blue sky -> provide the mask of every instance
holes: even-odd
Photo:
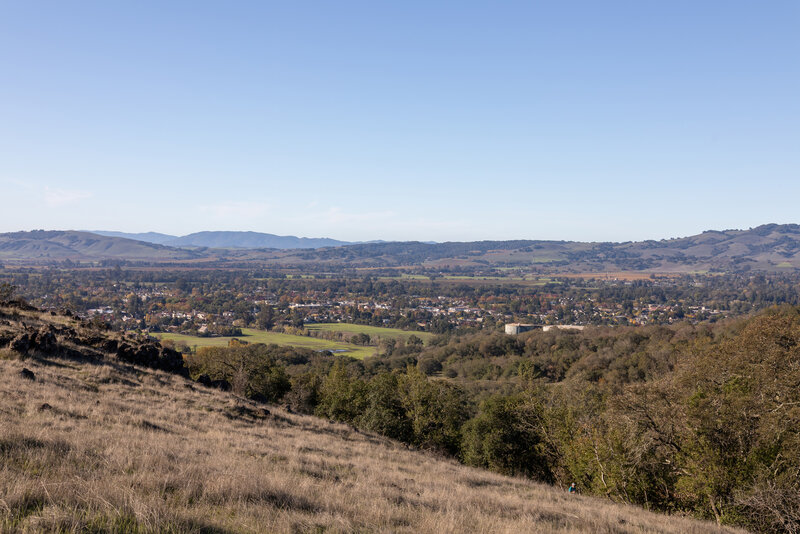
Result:
[[[800,3],[795,1],[459,2],[168,2],[44,1],[0,2],[0,230],[95,229],[182,234],[203,230],[241,230],[351,240],[387,239],[402,240],[556,239],[620,241],[683,236],[709,229],[746,228],[769,222],[800,223]]]

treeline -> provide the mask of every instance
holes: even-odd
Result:
[[[800,532],[800,309],[787,307],[772,309],[752,319],[699,326],[683,325],[634,329],[595,329],[582,332],[537,332],[515,337],[497,335],[439,338],[425,348],[403,348],[404,354],[358,361],[332,357],[308,351],[260,345],[201,350],[187,358],[193,376],[206,373],[214,380],[226,380],[243,395],[286,404],[294,410],[344,422],[420,447],[452,455],[467,464],[566,486],[574,481],[581,492],[671,513],[688,513],[761,532]],[[448,379],[448,370],[483,360],[497,367],[495,374],[474,378],[460,374]],[[438,372],[431,360],[443,365]]]

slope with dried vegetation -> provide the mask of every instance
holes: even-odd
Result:
[[[97,348],[83,350],[59,334],[46,352],[32,348],[24,358],[8,348],[0,362],[0,531],[7,532],[462,532],[529,532],[684,533],[737,532],[687,518],[661,515],[599,499],[570,495],[561,489],[474,469],[346,426],[269,407],[194,383],[177,374],[122,361],[112,353],[100,354]],[[2,321],[7,335],[15,320],[42,329],[45,322],[65,332],[89,328],[68,317],[49,317],[30,310],[16,310]]]

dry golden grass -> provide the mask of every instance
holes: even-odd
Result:
[[[353,532],[442,533],[484,532],[687,533],[738,532],[685,518],[659,515],[593,498],[569,495],[562,490],[469,468],[347,427],[269,407],[272,414],[263,413],[260,406],[162,372],[107,363],[92,365],[59,360],[0,360],[0,532]],[[36,374],[36,381],[24,380],[19,374],[24,365]]]

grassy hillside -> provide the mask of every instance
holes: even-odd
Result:
[[[736,531],[681,518],[662,516],[596,499],[569,495],[561,490],[473,469],[423,453],[410,451],[388,440],[356,432],[352,428],[249,403],[227,394],[194,385],[181,377],[143,368],[129,369],[115,364],[88,365],[56,360],[36,361],[0,361],[0,458],[0,527],[1,531],[236,532],[588,532],[638,533],[649,532],[700,533]],[[35,382],[21,377],[23,365],[35,373]]]
[[[260,405],[195,383],[178,375],[125,363],[120,355],[147,356],[149,344],[102,352],[118,334],[97,331],[71,318],[55,317],[28,310],[2,310],[2,336],[17,334],[2,350],[0,361],[0,531],[5,532],[446,532],[695,533],[738,532],[690,519],[653,514],[638,508],[612,504],[605,500],[568,495],[564,490],[470,468],[343,425]],[[39,332],[21,360],[21,338],[35,327]]]
[[[161,261],[166,260],[191,260],[199,256],[192,252],[126,238],[103,236],[88,232],[70,231],[32,231],[0,234],[0,259],[9,260],[88,260],[111,259]]]

